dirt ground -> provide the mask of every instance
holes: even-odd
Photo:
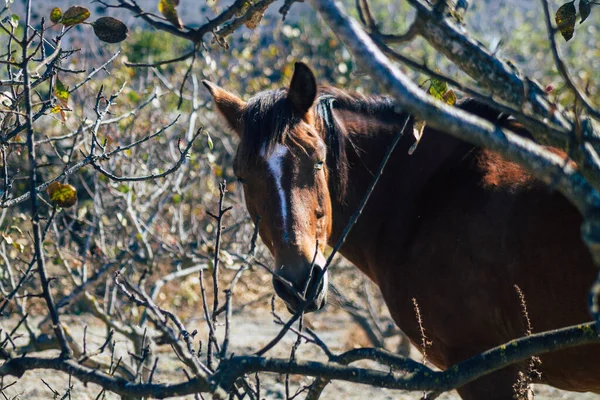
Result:
[[[231,350],[237,354],[251,353],[267,343],[276,335],[280,328],[274,321],[269,312],[254,309],[234,316],[231,340],[232,345]],[[309,316],[307,322],[330,348],[334,352],[341,352],[353,347],[352,342],[358,340],[357,334],[360,330],[346,313],[327,307],[325,311]],[[12,386],[4,391],[5,399],[44,399],[61,398],[67,390],[69,379],[66,374],[54,371],[37,370],[28,372]],[[323,394],[322,399],[366,399],[377,400],[390,399],[415,400],[420,399],[421,393],[410,393],[342,382],[334,382],[328,386]],[[104,336],[104,328],[91,317],[83,315],[63,317],[76,339],[83,341],[83,328],[87,325],[87,338],[88,348],[94,348],[102,343]],[[177,382],[185,379],[181,364],[168,346],[158,347],[158,366],[153,382]],[[543,400],[565,399],[582,400],[600,399],[599,395],[572,393],[561,391],[546,386],[540,385],[535,387],[536,399]],[[274,374],[262,374],[263,399],[285,399],[284,377]],[[95,399],[102,390],[92,383],[85,386],[74,378],[70,398],[74,400]],[[309,344],[302,344],[298,352],[298,359],[326,360],[324,356],[317,347]],[[295,336],[288,334],[278,345],[266,355],[287,357]],[[204,336],[206,328],[201,318],[192,317],[185,323],[190,331],[198,329],[198,334]],[[127,357],[127,352],[132,350],[127,340],[117,336],[116,352]],[[310,383],[310,379],[299,379],[292,377],[292,392],[301,385]],[[443,400],[458,400],[459,398],[454,391],[438,397]],[[16,317],[2,322],[2,329],[9,329],[17,322]],[[410,355],[415,359],[420,360],[420,354],[413,348]],[[107,393],[105,399],[119,399],[117,395]],[[4,379],[3,386],[10,384],[15,378]],[[56,398],[49,387],[60,394]],[[193,395],[179,398],[193,399]],[[44,354],[51,355],[51,350]],[[33,327],[37,320],[33,319]]]
[[[365,332],[350,315],[348,304],[359,306],[369,305],[372,315],[377,316],[378,326],[391,332],[384,344],[387,350],[396,351],[400,348],[401,337],[394,325],[376,286],[368,281],[360,272],[342,259],[337,259],[332,266],[330,296],[324,310],[304,316],[304,326],[311,328],[335,355],[357,347],[373,347]],[[281,326],[275,322],[271,310],[271,299],[273,292],[270,274],[261,269],[253,269],[246,272],[240,280],[233,296],[233,310],[229,352],[237,355],[252,354],[266,345],[279,333]],[[0,400],[49,399],[120,399],[118,395],[107,393],[99,396],[103,389],[93,384],[85,385],[61,372],[45,370],[37,370],[28,372],[16,382],[14,377],[0,379],[0,388],[9,387],[0,391]],[[165,284],[156,296],[157,305],[177,314],[189,332],[197,331],[194,342],[207,341],[209,331],[204,317],[198,276],[194,274]],[[98,348],[105,342],[106,328],[102,322],[79,305],[84,302],[75,302],[60,318],[77,344],[83,345],[85,329],[88,353]],[[423,393],[385,389],[339,381],[328,384],[321,399],[420,400]],[[169,345],[156,346],[157,368],[153,377],[153,383],[169,382],[174,383],[186,381],[183,365]],[[286,399],[285,375],[262,373],[261,378],[261,400]],[[572,399],[577,400],[600,399],[600,395],[564,392],[539,384],[533,388],[538,400]],[[120,293],[114,318],[127,325],[139,320],[141,308],[133,307]],[[122,357],[125,364],[134,365],[131,354],[135,354],[131,341],[115,333],[114,360]],[[327,361],[326,356],[320,348],[313,344],[303,342],[298,349],[296,357],[302,360]],[[297,336],[290,332],[265,356],[288,358]],[[41,299],[32,299],[28,306],[30,326],[36,330],[46,312],[46,307]],[[290,376],[290,395],[298,389],[311,384],[313,378]],[[19,321],[19,315],[10,316],[0,322],[1,331],[11,331]],[[223,287],[232,279],[237,266],[222,269],[221,282]],[[274,308],[281,318],[288,319],[289,315],[281,301],[276,300]],[[26,331],[21,326],[21,336],[14,339],[15,347],[27,345]],[[455,391],[440,395],[439,400],[461,400]],[[410,358],[422,362],[422,357],[416,348],[410,347]],[[107,350],[95,360],[109,364],[111,353]],[[221,344],[225,328],[221,317],[221,324],[217,325],[217,335]],[[207,276],[206,297],[212,300],[212,284]],[[57,349],[35,354],[48,357],[57,355]],[[50,272],[59,278],[62,272],[56,265]],[[61,289],[61,297],[71,291],[66,283]],[[367,362],[352,364],[364,367],[374,367]],[[159,334],[149,330],[149,335],[155,338]],[[194,395],[177,398],[194,400]],[[260,257],[264,257],[265,249],[259,249]],[[306,395],[302,393],[295,399],[302,400]],[[73,388],[67,394],[70,383]]]

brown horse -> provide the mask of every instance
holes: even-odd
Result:
[[[554,193],[519,167],[492,152],[471,145],[432,129],[427,129],[412,156],[407,153],[415,139],[411,133],[403,135],[363,213],[339,251],[378,284],[394,319],[414,343],[420,343],[421,335],[414,313],[412,299],[418,300],[425,330],[432,343],[427,358],[442,370],[496,345],[524,335],[527,329],[514,284],[520,287],[526,298],[529,317],[536,333],[590,320],[586,305],[586,294],[597,273],[580,235],[581,216],[560,194]],[[274,278],[275,290],[293,312],[300,303],[297,293],[311,288],[316,295],[308,310],[320,309],[324,304],[328,285],[314,278],[324,265],[323,246],[335,244],[362,198],[391,140],[401,128],[407,115],[398,112],[393,100],[380,97],[367,97],[328,87],[318,88],[313,74],[307,66],[298,62],[289,88],[263,92],[246,102],[211,83],[205,82],[220,112],[240,139],[234,169],[243,185],[247,207],[253,219],[260,215],[260,236],[275,257],[276,271],[290,286]],[[541,382],[567,390],[600,392],[600,346],[584,346],[541,356]],[[511,399],[521,365],[514,365],[484,377],[457,389],[463,399]],[[463,102],[459,107],[501,125],[508,126],[511,120],[472,100]],[[412,132],[412,120],[405,132]]]

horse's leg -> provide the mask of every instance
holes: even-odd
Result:
[[[513,386],[517,381],[518,377],[519,367],[511,366],[495,372],[494,372],[456,389],[463,400],[511,400],[515,399],[515,393]]]

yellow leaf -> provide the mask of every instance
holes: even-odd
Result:
[[[77,200],[77,191],[72,185],[68,184],[63,184],[59,182],[52,182],[48,187],[47,192],[49,196],[51,201],[57,205],[63,208],[67,208],[71,207],[76,204]]]
[[[68,102],[69,94],[68,89],[57,77],[54,92],[54,93],[57,98],[63,106],[67,106]]]
[[[56,7],[54,8],[53,8],[50,14],[50,17],[51,21],[55,23],[59,23],[62,18],[62,11],[60,8]]]
[[[428,93],[439,100],[444,102],[449,105],[454,105],[456,102],[456,96],[454,92],[450,88],[449,90],[447,82],[433,78],[431,78]]]
[[[443,96],[443,100],[446,104],[450,105],[454,105],[455,104],[457,99],[455,94],[453,90],[448,90]]]
[[[14,242],[13,241],[12,246],[16,249],[21,253],[23,253],[25,248],[23,244],[18,242]]]
[[[179,29],[183,28],[183,25],[178,15],[176,8],[179,3],[179,0],[159,0],[158,9],[165,18],[171,23]]]

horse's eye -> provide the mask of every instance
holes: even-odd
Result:
[[[324,165],[324,161],[320,161],[318,162],[314,165],[314,169],[318,171],[319,170],[323,169]]]

